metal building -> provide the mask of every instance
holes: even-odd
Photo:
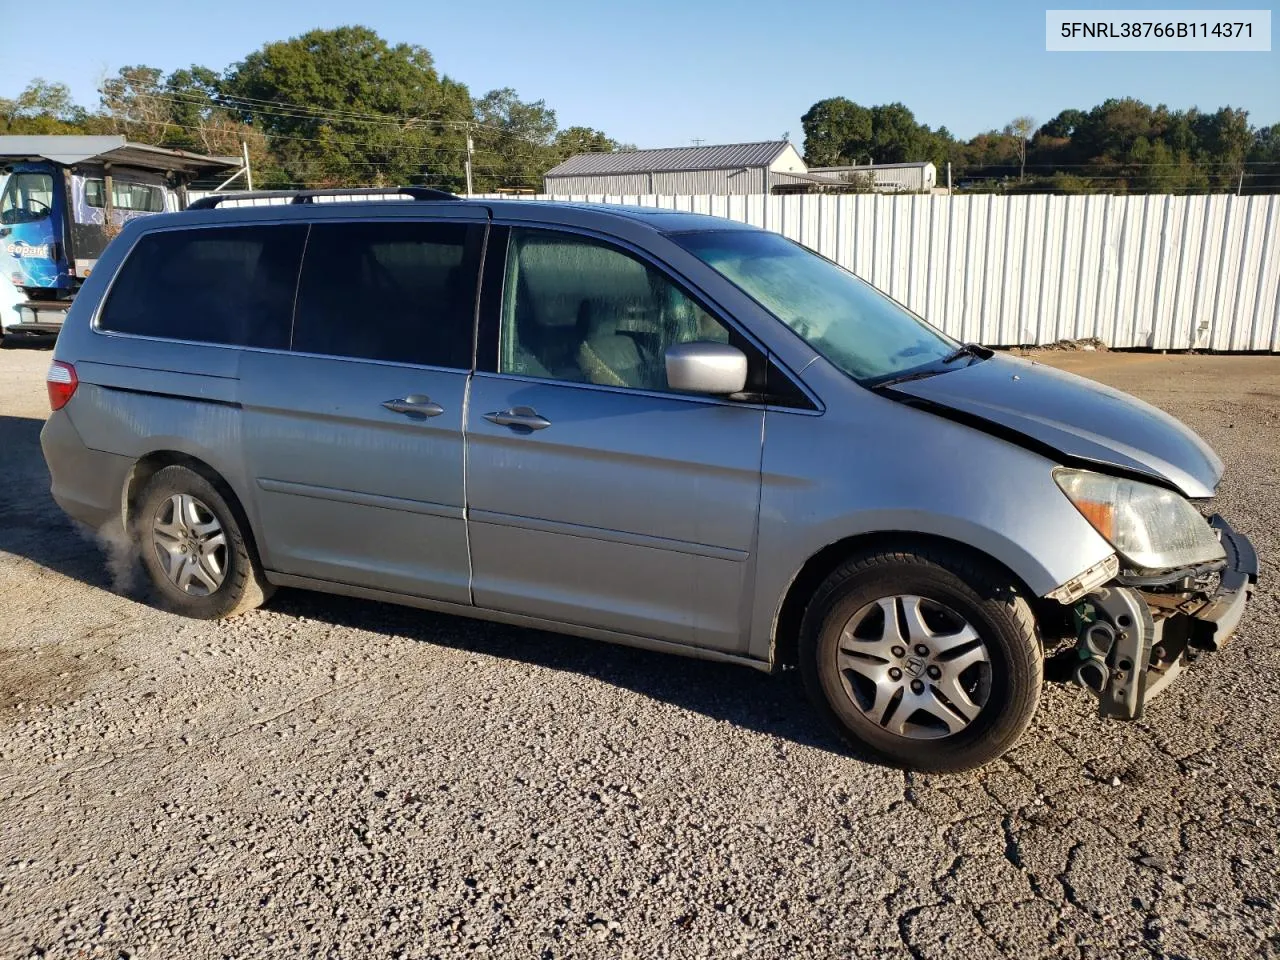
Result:
[[[642,150],[624,152],[579,154],[554,167],[544,175],[544,192],[554,194],[593,195],[598,194],[696,194],[741,195],[770,193],[781,175],[807,172],[805,164],[795,147],[786,140],[748,143]]]
[[[876,192],[930,192],[936,185],[936,166],[931,162],[913,162],[808,168],[808,174],[825,179],[841,180],[853,175],[872,176]]]

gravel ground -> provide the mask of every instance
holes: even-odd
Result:
[[[1280,593],[1280,358],[1046,354],[1048,360],[1136,393],[1180,416],[1215,446],[1229,465],[1220,507],[1259,547],[1265,580],[1241,634],[1220,655],[1202,660],[1138,724],[1100,723],[1084,692],[1051,687],[1032,730],[1008,757],[975,774],[945,777],[906,774],[851,760],[812,718],[795,679],[363,602],[282,590],[268,608],[222,624],[185,621],[146,606],[127,569],[74,531],[50,500],[39,445],[47,351],[0,351],[0,837],[0,955],[8,957],[732,957],[1280,957],[1280,650]]]

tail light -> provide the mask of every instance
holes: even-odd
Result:
[[[47,387],[50,405],[53,411],[59,410],[67,404],[74,394],[78,386],[78,378],[74,367],[69,363],[54,360],[51,365],[47,375]]]

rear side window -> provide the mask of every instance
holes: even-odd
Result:
[[[393,362],[470,369],[480,246],[483,227],[460,223],[379,221],[312,225],[299,290],[292,346],[293,351]]]
[[[138,241],[115,280],[99,321],[100,329],[122,333],[221,344],[280,349],[288,349],[294,295],[307,228],[303,225],[259,225],[166,231],[147,234]]]

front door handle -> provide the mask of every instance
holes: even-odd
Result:
[[[390,411],[407,415],[412,417],[425,418],[439,416],[444,412],[444,407],[434,402],[427,395],[411,394],[403,398],[385,401],[381,405]]]
[[[524,428],[531,430],[540,430],[550,426],[552,422],[538,414],[532,408],[525,406],[517,406],[507,410],[484,414],[485,419],[497,425]]]

